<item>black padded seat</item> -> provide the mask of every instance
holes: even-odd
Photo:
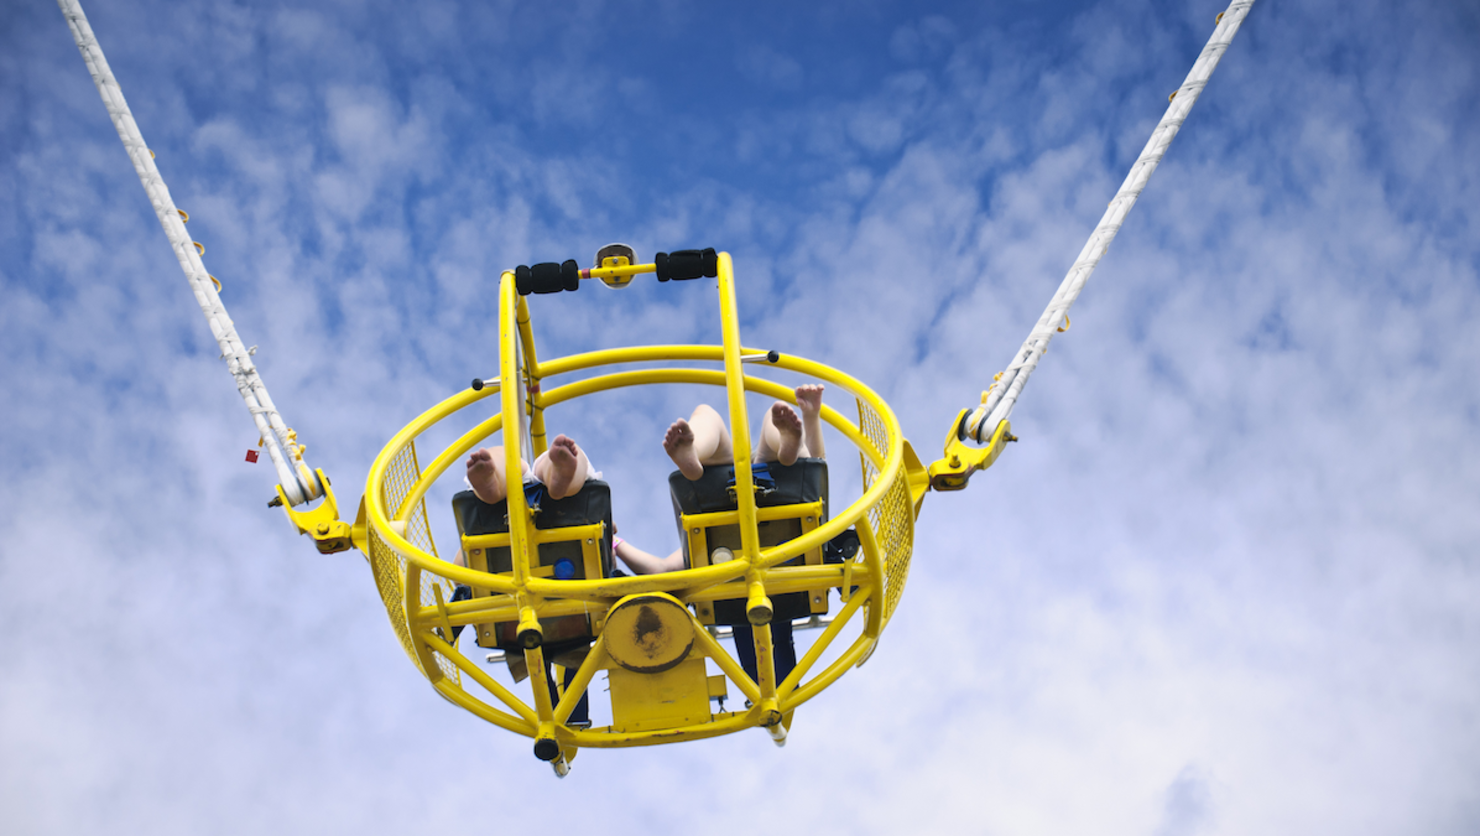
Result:
[[[777,463],[753,466],[757,507],[771,507],[822,502],[822,514],[813,524],[819,526],[827,520],[828,472],[825,460],[820,458],[801,458],[790,466]],[[697,564],[689,554],[689,536],[681,516],[735,510],[737,506],[734,491],[734,465],[708,466],[700,479],[691,481],[675,470],[668,479],[686,565],[691,567]],[[826,612],[826,597],[818,607],[813,605],[806,591],[772,596],[773,620],[803,618],[818,612]],[[758,522],[759,543],[764,549],[794,539],[803,533],[802,520],[793,518]],[[713,624],[748,625],[743,597],[714,602]],[[716,526],[705,531],[705,542],[710,551],[722,545],[740,553],[739,526]],[[804,563],[804,556],[799,556],[786,565]]]
[[[540,485],[527,483],[525,487],[536,529],[545,530],[604,523],[603,535],[599,544],[600,572],[603,577],[611,577],[613,568],[611,495],[608,482],[589,479],[578,493],[562,499],[551,499]],[[471,536],[507,533],[509,529],[507,501],[491,504],[483,502],[469,489],[453,495],[452,504],[460,535]],[[587,572],[580,541],[543,543],[538,547],[539,565],[552,568],[554,577],[565,579],[586,579]],[[588,644],[593,636],[587,615],[542,620],[547,654]],[[519,651],[515,621],[480,626],[478,645]],[[510,547],[496,547],[483,557],[488,572],[508,575],[513,570]],[[469,565],[478,569],[480,561],[468,556]],[[496,629],[496,636],[485,637],[484,630]]]
[[[562,499],[551,499],[540,489],[537,494],[527,489],[536,528],[543,530],[604,522],[607,530],[601,544],[602,576],[611,576],[613,558],[611,548],[612,512],[609,484],[600,480],[588,480],[578,493]],[[471,489],[454,494],[452,502],[460,533],[465,536],[508,533],[507,500],[491,505],[478,499]],[[544,544],[540,549],[540,565],[553,566],[562,557],[572,557],[575,565],[574,579],[585,579],[579,544],[572,542]],[[488,572],[504,573],[513,571],[508,547],[494,550]]]

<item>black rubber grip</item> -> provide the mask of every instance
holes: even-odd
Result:
[[[682,250],[671,253],[658,253],[655,258],[656,273],[659,281],[678,280],[690,280],[702,277],[717,278],[717,253],[712,247],[701,250]]]
[[[535,755],[538,759],[549,762],[557,759],[561,753],[561,748],[558,742],[552,738],[538,738],[535,743],[533,749]]]
[[[537,294],[544,294],[558,292],[563,289],[563,282],[560,265],[552,262],[534,264],[531,269],[532,277],[532,291]]]
[[[580,271],[578,263],[572,258],[560,264],[549,262],[517,267],[515,271],[516,287],[520,295],[554,293],[564,291],[574,291],[579,289]]]

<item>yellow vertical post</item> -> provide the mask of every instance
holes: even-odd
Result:
[[[559,748],[555,740],[554,704],[551,699],[548,676],[541,648],[536,647],[525,650],[526,665],[529,673],[529,680],[532,686],[536,714],[538,719],[534,749],[536,756],[544,760],[554,760],[559,754]]]
[[[774,704],[777,684],[773,659],[774,648],[770,623],[754,625],[752,630],[757,662],[757,682],[764,702],[768,700]]]
[[[529,578],[528,551],[530,539],[528,529],[529,513],[522,487],[521,444],[524,426],[523,405],[520,401],[518,350],[519,328],[516,320],[519,303],[513,271],[504,271],[500,283],[500,393],[507,502],[511,543],[511,561],[516,584],[522,588]]]
[[[718,276],[726,389],[734,459],[738,513],[744,557],[753,564],[758,557],[759,549],[756,534],[757,523],[754,496],[750,441],[745,395],[744,379],[731,258],[726,252],[718,255]]]
[[[747,615],[763,606],[769,611],[771,607],[760,586],[756,565],[759,561],[758,527],[751,462],[751,450],[745,389],[732,262],[728,253],[718,253],[717,264],[726,388],[734,459],[736,501],[743,557],[750,566],[747,579],[751,587]],[[759,629],[754,629],[759,682],[762,699],[775,702],[774,666],[768,625],[757,625]]]
[[[505,458],[505,480],[512,566],[516,588],[515,598],[519,605],[518,640],[523,647],[534,648],[540,643],[542,633],[535,609],[539,600],[527,592],[526,586],[530,577],[531,550],[533,546],[532,521],[524,492],[521,454],[524,431],[524,404],[521,399],[519,351],[520,328],[517,320],[522,301],[518,296],[513,271],[504,271],[500,284],[500,396],[503,446]],[[540,700],[540,688],[535,686],[536,702]],[[542,721],[549,719],[546,710],[540,714]],[[543,697],[548,706],[548,694]]]
[[[520,344],[523,350],[524,364],[528,374],[527,394],[529,399],[530,415],[530,432],[533,455],[537,457],[546,451],[547,447],[545,424],[543,414],[543,395],[540,382],[542,376],[537,358],[531,324],[531,318],[526,298],[519,295],[517,299],[517,319]]]

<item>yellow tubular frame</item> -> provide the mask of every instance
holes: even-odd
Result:
[[[891,614],[884,598],[898,599],[914,534],[911,484],[926,479],[888,406],[863,383],[830,367],[786,354],[770,365],[828,383],[855,396],[871,420],[855,422],[826,405],[821,418],[854,445],[874,475],[859,499],[810,532],[768,549],[759,547],[746,400],[747,391],[795,402],[792,388],[746,374],[740,358],[764,353],[741,346],[731,258],[718,254],[718,284],[723,341],[721,345],[668,345],[609,349],[538,362],[528,304],[516,291],[512,270],[500,277],[500,379],[478,391],[464,390],[426,411],[394,436],[371,466],[355,542],[375,562],[373,540],[402,560],[400,612],[389,610],[411,640],[414,661],[445,698],[502,728],[531,737],[554,737],[562,747],[626,747],[704,738],[775,723],[869,657]],[[599,391],[666,383],[698,383],[725,387],[735,461],[737,510],[743,553],[727,563],[659,575],[561,580],[533,576],[527,554],[545,535],[536,532],[522,490],[508,491],[509,532],[506,537],[513,556],[512,575],[497,575],[450,564],[405,539],[406,522],[422,505],[428,487],[490,434],[503,434],[506,475],[512,489],[519,482],[522,429],[527,426],[537,454],[545,449],[545,409]],[[564,725],[579,695],[608,662],[600,632],[607,607],[633,593],[666,592],[687,603],[830,588],[857,588],[784,682],[773,681],[770,624],[754,628],[760,682],[753,681],[695,619],[695,651],[711,659],[753,705],[748,710],[715,714],[708,721],[678,728],[632,732],[572,729]],[[552,705],[540,647],[525,652],[534,704],[526,703],[445,640],[446,630],[461,625],[513,620],[537,630],[538,619],[589,613],[599,634],[569,689]],[[430,461],[394,508],[386,506],[393,461],[429,429],[453,414],[497,394],[500,412],[471,428]],[[856,559],[842,565],[782,566],[786,561],[820,547],[850,527],[856,527],[862,545]],[[542,380],[619,364],[685,361],[723,362],[723,370],[672,367],[603,373],[545,391]],[[860,636],[824,669],[804,682],[827,648],[858,613],[863,614]],[[463,583],[492,594],[448,603],[437,588],[434,604],[421,602],[422,583]],[[503,707],[496,707],[443,671],[454,670],[465,674]],[[903,520],[888,516],[902,501],[909,512]],[[892,524],[886,543],[875,534]]]

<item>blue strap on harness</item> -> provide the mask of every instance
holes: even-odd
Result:
[[[525,482],[523,487],[527,505],[531,510],[532,513],[537,512],[541,501],[545,495],[545,487],[543,483],[536,481]]]
[[[769,492],[775,490],[776,482],[769,470],[769,463],[752,464],[752,471],[753,483],[764,492]],[[725,487],[733,489],[737,483],[733,474]]]

